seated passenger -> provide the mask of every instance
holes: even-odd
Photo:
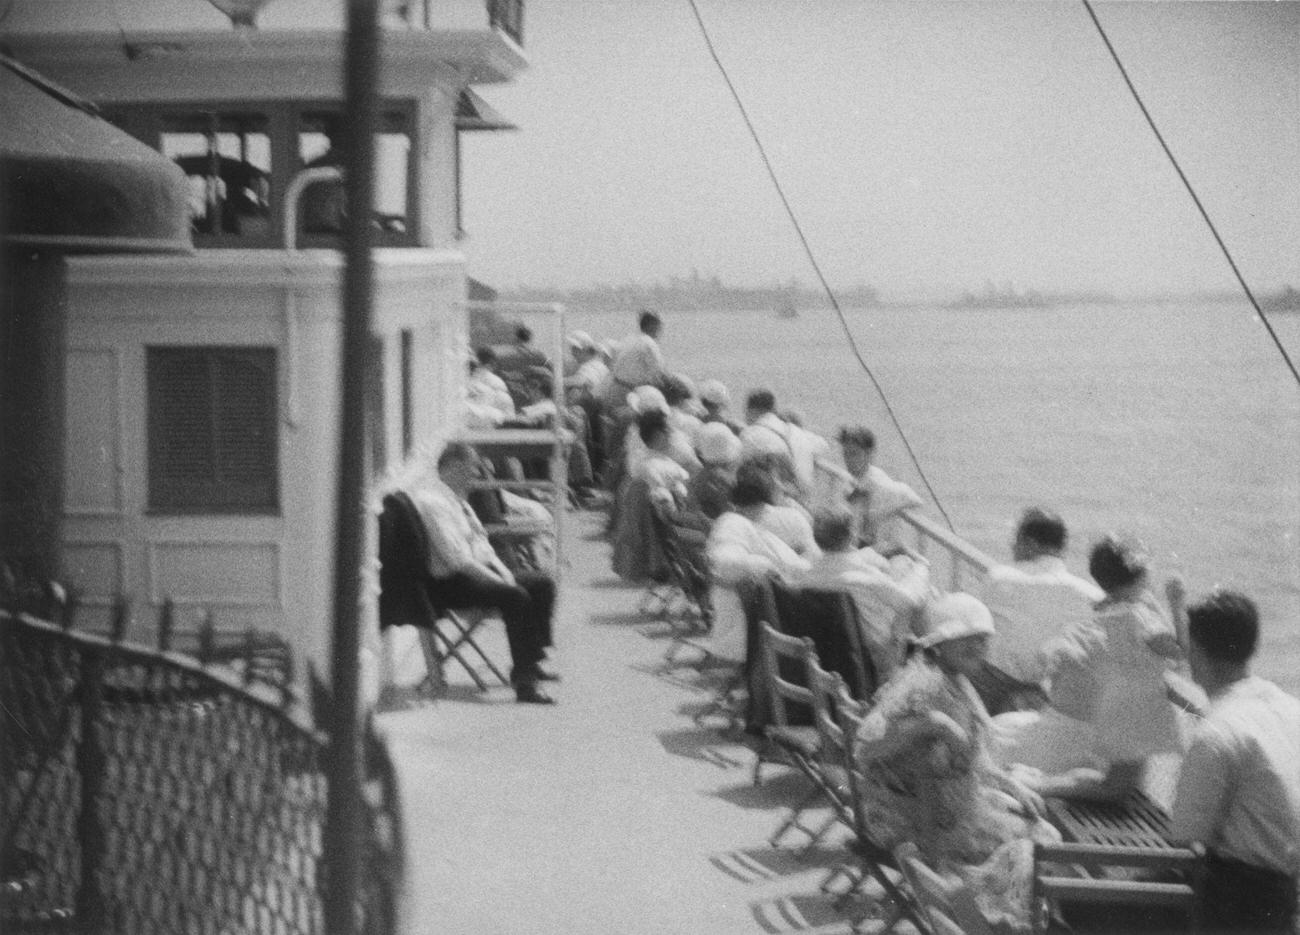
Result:
[[[492,607],[502,612],[512,660],[511,680],[520,703],[551,704],[554,700],[539,688],[539,682],[556,678],[540,665],[552,643],[552,615],[555,599],[555,583],[549,576],[538,572],[512,574],[493,549],[484,528],[466,499],[471,483],[483,476],[478,454],[468,445],[450,442],[437,459],[437,476],[413,487],[408,493],[430,537],[430,597],[435,605],[454,609]]]
[[[922,500],[908,485],[894,480],[882,469],[872,463],[876,446],[875,434],[864,426],[841,427],[839,438],[845,469],[855,479],[849,484],[837,484],[830,499],[843,499],[852,508],[856,516],[855,537],[858,546],[872,546],[883,553],[902,542],[903,536],[897,515],[907,509],[921,505]]]
[[[988,716],[967,678],[981,665],[994,629],[990,613],[971,595],[955,593],[933,600],[924,610],[925,635],[917,643],[922,648],[876,693],[875,702],[856,737],[855,754],[866,778],[867,822],[885,848],[914,840],[927,862],[942,874],[959,878],[972,893],[982,914],[995,931],[1029,932],[1032,919],[1033,844],[1057,842],[1061,836],[1042,817],[1042,799],[990,759]]]
[[[1110,535],[1098,542],[1091,552],[1089,572],[1105,593],[1090,623],[1066,637],[1050,655],[1049,671],[1070,665],[1080,670],[1075,677],[1086,683],[1077,694],[1083,697],[1077,714],[1095,730],[1096,753],[1105,764],[1103,768],[1083,767],[1036,780],[1036,788],[1045,795],[1119,802],[1140,784],[1147,761],[1153,755],[1181,751],[1180,732],[1175,708],[1169,700],[1164,674],[1183,653],[1174,627],[1147,586],[1149,554],[1139,541]],[[1057,690],[1053,674],[1053,698]]]
[[[697,433],[703,424],[697,413],[698,404],[695,398],[695,387],[690,378],[683,374],[670,374],[665,378],[663,392],[667,404],[670,426],[683,433],[688,441],[694,446]]]
[[[666,580],[669,573],[666,556],[655,527],[655,513],[667,521],[675,512],[677,504],[685,499],[688,474],[668,453],[670,435],[666,413],[661,409],[653,408],[639,414],[637,421],[638,438],[644,450],[619,489],[612,530],[612,568],[620,577],[633,582]]]
[[[920,611],[930,590],[928,564],[903,553],[887,560],[870,548],[854,549],[852,542],[853,514],[845,507],[816,510],[813,520],[814,538],[823,552],[797,581],[801,586],[846,591],[857,607],[863,630],[863,639],[875,668],[877,679],[883,683],[902,664],[910,641],[921,635]]]
[[[623,471],[626,476],[634,474],[646,450],[636,421],[641,414],[653,410],[662,411],[667,417],[669,408],[662,392],[656,388],[648,385],[639,387],[629,395],[627,402],[630,416],[625,432],[622,449],[624,462]],[[669,424],[664,452],[690,473],[694,473],[700,466],[689,438]]]
[[[703,423],[721,423],[731,429],[738,436],[744,427],[729,415],[730,395],[726,386],[720,380],[710,379],[701,383],[698,392],[699,401],[704,412],[700,417]]]
[[[483,347],[476,352],[476,360],[470,362],[470,374],[466,384],[466,394],[468,409],[467,425],[474,428],[494,428],[515,417],[516,413],[514,402],[505,382],[497,373],[497,356],[491,348]]]
[[[735,434],[722,423],[705,423],[695,438],[696,453],[703,467],[688,482],[688,500],[693,508],[712,521],[730,508],[730,497],[740,459],[741,444]]]
[[[741,465],[731,497],[733,509],[722,514],[713,524],[707,541],[706,552],[712,575],[712,604],[715,616],[710,642],[711,652],[720,658],[741,663],[747,658],[747,632],[744,608],[736,589],[744,582],[750,582],[773,576],[787,579],[808,569],[809,563],[773,533],[761,527],[758,522],[774,496],[773,483],[770,473]]]
[[[802,503],[811,502],[816,482],[816,459],[825,455],[830,446],[825,439],[777,415],[775,398],[771,391],[761,389],[750,392],[746,404],[746,426],[739,435],[746,455],[760,453],[783,454],[789,458],[797,488],[790,493]]]
[[[1093,606],[1104,598],[1103,591],[1092,582],[1068,572],[1062,557],[1067,543],[1066,525],[1058,515],[1033,507],[1022,514],[1012,546],[1014,565],[996,565],[987,575],[980,596],[993,615],[996,631],[984,671],[972,680],[992,716],[1006,711],[1041,708],[1046,702],[1047,659],[1043,648],[1091,621]]]
[[[1209,701],[1204,718],[1195,729],[1181,769],[1173,802],[1170,835],[1175,841],[1198,842],[1206,848],[1206,877],[1202,903],[1207,931],[1291,934],[1297,921],[1297,887],[1300,863],[1300,701],[1249,671],[1259,635],[1258,613],[1253,602],[1242,594],[1221,590],[1188,607],[1188,656],[1193,679],[1206,691]]]
[[[750,471],[767,473],[771,480],[771,499],[767,505],[757,512],[755,522],[762,528],[776,535],[797,553],[811,561],[820,555],[820,549],[814,538],[810,514],[801,504],[788,497],[781,482],[785,459],[777,455],[762,454],[743,458],[737,472],[737,476]]]

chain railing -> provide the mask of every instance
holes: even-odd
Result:
[[[9,933],[63,931],[219,935],[312,935],[323,932],[321,897],[329,874],[322,858],[328,741],[272,698],[180,655],[79,633],[11,608],[0,610],[0,930]],[[391,935],[395,930],[403,870],[400,811],[394,770],[381,743],[372,737],[366,753],[366,872],[357,906],[367,935]]]

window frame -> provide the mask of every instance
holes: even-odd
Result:
[[[192,230],[193,244],[199,248],[278,248],[283,247],[286,215],[285,193],[291,181],[301,169],[298,134],[303,114],[337,110],[342,115],[345,106],[341,100],[294,101],[278,100],[229,100],[224,98],[175,102],[127,104],[103,109],[104,117],[146,145],[162,152],[162,134],[168,131],[168,122],[214,112],[218,114],[262,114],[267,118],[266,131],[270,137],[270,223],[268,232],[250,235]],[[421,226],[418,160],[419,146],[417,104],[412,98],[391,98],[383,101],[379,123],[381,132],[389,116],[401,121],[410,140],[406,176],[406,231],[375,230],[376,246],[418,246]],[[342,248],[342,236],[330,233],[304,233],[300,216],[295,219],[297,244],[301,247]]]

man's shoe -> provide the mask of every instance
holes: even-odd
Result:
[[[516,699],[518,703],[545,705],[552,705],[556,703],[554,699],[538,688],[535,684],[525,683],[516,686]]]
[[[544,681],[557,682],[561,680],[561,676],[552,670],[544,669],[540,664],[533,669],[533,677],[539,681]]]

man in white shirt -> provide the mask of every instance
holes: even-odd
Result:
[[[855,514],[854,536],[857,546],[871,546],[884,553],[901,544],[903,532],[896,528],[900,522],[897,515],[904,510],[922,505],[922,499],[906,484],[895,480],[873,462],[876,446],[875,434],[866,426],[845,426],[840,429],[838,438],[846,471],[854,480],[845,484],[836,483],[839,488],[835,494],[846,501]]]
[[[427,531],[430,546],[429,593],[434,605],[455,609],[491,607],[499,610],[504,621],[513,665],[511,677],[519,703],[552,704],[554,700],[538,688],[539,681],[556,678],[540,665],[551,642],[555,587],[553,579],[539,572],[513,574],[497,556],[482,525],[466,498],[471,484],[482,476],[482,465],[474,448],[452,441],[443,451],[437,461],[438,478],[409,490],[409,496]]]
[[[1171,814],[1171,839],[1202,844],[1207,849],[1205,889],[1202,902],[1205,930],[1290,934],[1296,921],[1297,879],[1300,875],[1300,701],[1272,683],[1250,674],[1250,661],[1258,644],[1258,612],[1251,599],[1232,591],[1218,591],[1188,608],[1188,658],[1193,678],[1208,694],[1208,706],[1203,719],[1195,728],[1180,773]]]
[[[813,515],[813,534],[822,554],[813,560],[811,568],[797,579],[800,586],[845,591],[853,598],[862,625],[864,642],[870,653],[878,682],[883,683],[903,661],[908,641],[914,636],[921,636],[919,613],[930,590],[928,564],[903,553],[888,560],[870,548],[855,549],[853,545],[853,514],[846,506],[820,508]]]
[[[1048,660],[1045,649],[1073,631],[1090,625],[1095,604],[1102,600],[1105,593],[1094,583],[1068,572],[1063,557],[1068,540],[1067,528],[1059,515],[1034,506],[1023,513],[1012,544],[1013,564],[991,568],[979,596],[993,614],[996,630],[983,673],[973,681],[991,715],[1027,708],[1039,708],[1043,703]]]
[[[644,311],[639,316],[639,332],[619,344],[610,366],[610,381],[605,401],[606,408],[611,412],[624,405],[627,394],[641,385],[661,386],[665,376],[664,360],[657,340],[662,331],[662,319],[654,312]]]
[[[515,416],[515,405],[506,383],[496,372],[497,358],[492,348],[484,347],[478,350],[475,361],[471,362],[470,374],[465,386],[468,426],[474,428],[494,428]]]

